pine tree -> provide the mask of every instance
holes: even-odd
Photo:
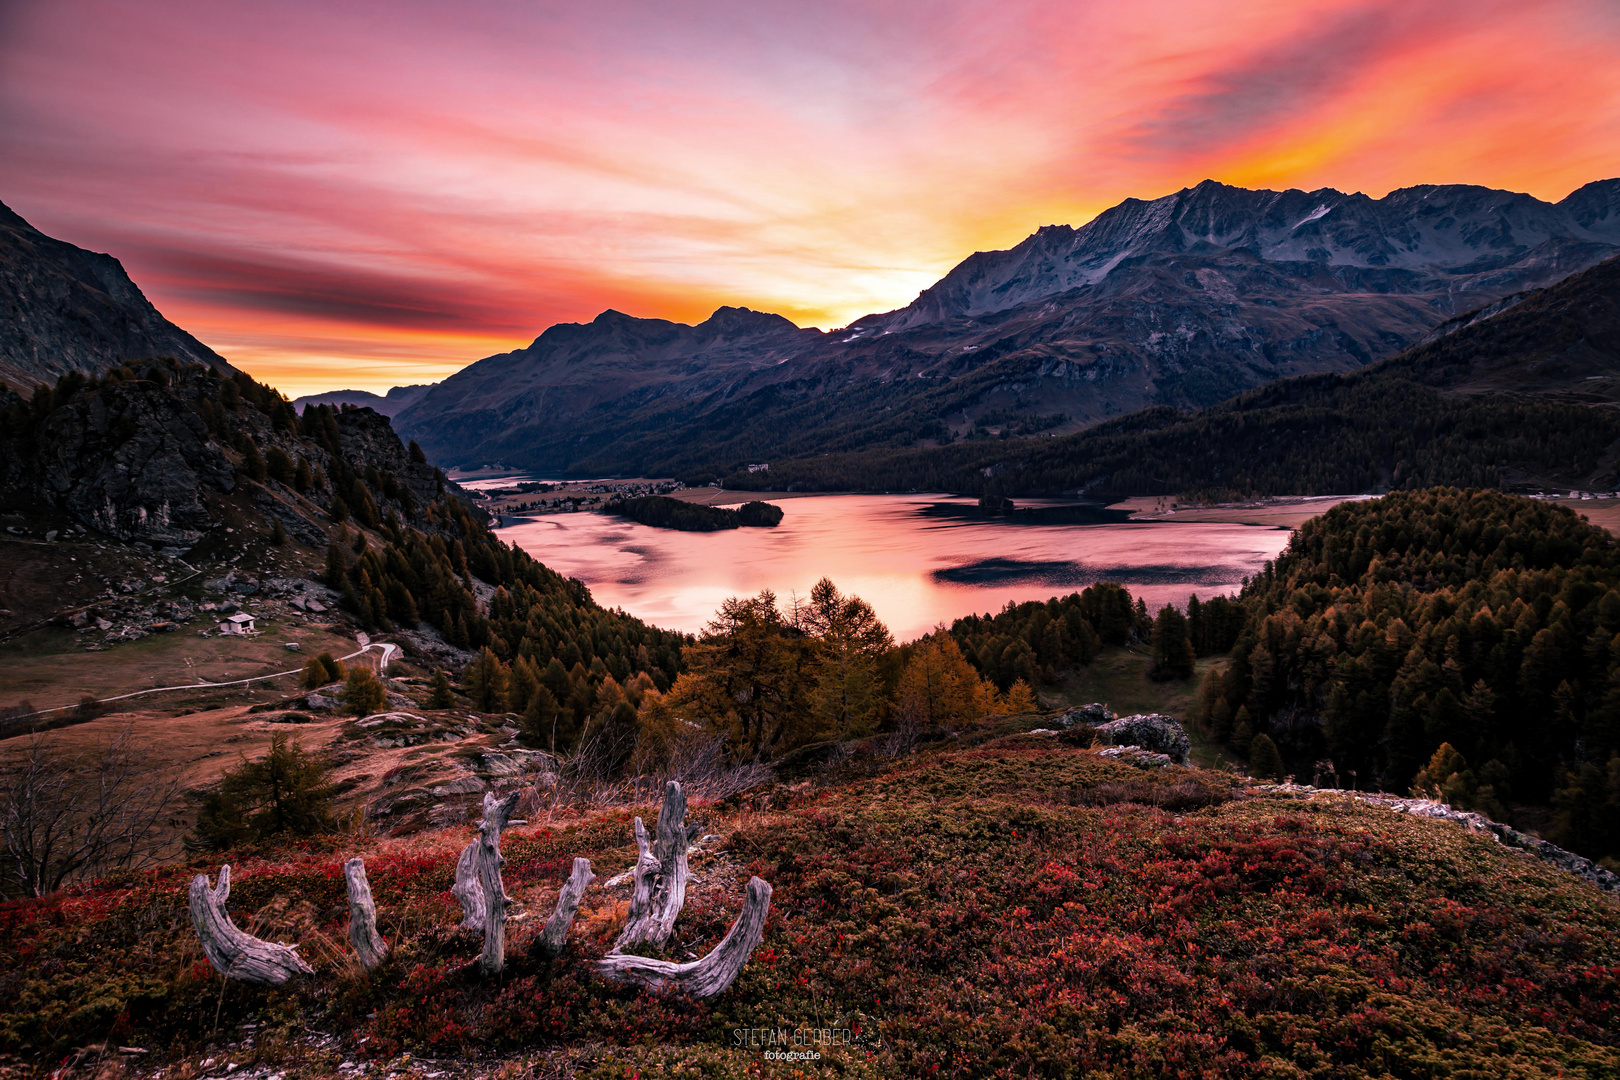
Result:
[[[272,544],[276,546],[283,546],[287,543],[288,537],[284,526],[279,518],[272,518],[272,528],[270,538]]]
[[[511,666],[511,674],[508,691],[508,710],[521,714],[525,712],[534,693],[541,687],[540,678],[531,661],[524,657],[519,657]]]
[[[936,633],[917,643],[910,659],[902,671],[899,683],[897,705],[903,720],[916,725],[918,730],[929,731],[944,725],[977,719],[985,715],[993,699],[993,689],[985,684],[964,658],[953,638],[943,633]]]
[[[325,685],[330,681],[326,668],[318,658],[311,657],[305,664],[300,675],[300,686],[307,690],[313,690]]]
[[[266,456],[266,471],[269,478],[284,484],[292,484],[296,474],[296,469],[291,457],[279,446],[272,446]]]
[[[455,703],[450,681],[445,671],[441,670],[436,671],[431,684],[431,693],[425,705],[428,710],[443,710],[453,708]]]
[[[243,468],[247,476],[254,480],[263,480],[266,476],[266,465],[255,444],[250,439],[244,441],[243,455],[244,459]]]
[[[328,766],[323,758],[304,751],[300,744],[284,735],[276,735],[265,758],[257,761],[245,761],[225,773],[218,788],[205,796],[189,846],[219,850],[282,836],[308,836],[333,830],[335,823],[332,808],[334,792],[328,781]]]
[[[463,671],[462,682],[472,700],[473,708],[482,712],[498,712],[505,711],[509,669],[487,645]]]
[[[1160,611],[1154,622],[1151,634],[1152,652],[1151,678],[1161,680],[1190,678],[1194,674],[1196,659],[1194,649],[1189,636],[1187,619],[1172,605],[1166,605]]]
[[[357,665],[349,670],[343,693],[343,701],[346,707],[357,716],[365,716],[379,711],[386,702],[386,690],[369,668],[362,665]]]
[[[336,541],[331,541],[328,547],[323,581],[327,587],[340,592],[348,586],[348,566],[342,545]]]
[[[323,667],[326,674],[326,684],[342,680],[345,676],[345,669],[343,664],[334,658],[330,652],[321,652],[316,658]]]
[[[1250,774],[1261,779],[1280,779],[1283,774],[1283,764],[1275,742],[1267,735],[1263,733],[1254,736],[1250,748]]]
[[[1437,748],[1425,768],[1419,771],[1413,779],[1411,793],[1415,797],[1441,801],[1457,809],[1472,810],[1477,783],[1473,772],[1469,770],[1465,758],[1447,741]]]
[[[1253,740],[1256,736],[1252,717],[1246,705],[1240,705],[1233,719],[1234,728],[1233,735],[1233,746],[1240,753],[1247,755],[1251,753]]]
[[[1024,679],[1017,679],[1008,690],[1004,700],[1004,705],[1009,715],[1033,712],[1037,710],[1038,704],[1036,696],[1030,685]]]

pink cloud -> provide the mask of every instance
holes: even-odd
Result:
[[[971,249],[1012,244],[1041,223],[1081,221],[1125,196],[1151,197],[1210,176],[1233,182],[1382,191],[1405,183],[1463,181],[1518,188],[1555,199],[1588,179],[1620,174],[1620,20],[1602,0],[1424,0],[1043,2],[729,3],[241,4],[60,0],[6,5],[0,35],[0,197],[48,232],[119,255],[165,313],[265,377],[299,390],[345,382],[364,357],[373,387],[447,371],[491,350],[524,344],[551,322],[588,319],[608,305],[637,314],[699,319],[720,302],[744,303],[825,327],[904,303]]]

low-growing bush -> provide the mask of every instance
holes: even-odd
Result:
[[[736,1030],[857,1027],[881,1040],[830,1050],[816,1068],[851,1076],[1309,1077],[1612,1075],[1620,1068],[1620,946],[1612,932],[1615,901],[1572,876],[1445,822],[1411,818],[1352,801],[1233,798],[1230,776],[1188,769],[1147,770],[1045,742],[919,755],[837,788],[798,783],[772,809],[703,807],[706,830],[720,837],[698,853],[673,955],[701,954],[726,932],[749,873],[775,887],[765,939],[730,991],[701,1003],[605,983],[589,971],[620,923],[628,888],[590,890],[564,956],[545,963],[529,949],[541,919],[509,925],[510,975],[498,986],[469,971],[478,946],[447,891],[466,827],[405,841],[374,841],[364,854],[390,956],[369,979],[356,978],[341,944],[347,917],[340,846],[322,837],[235,865],[231,908],[250,924],[304,941],[317,978],[294,989],[221,988],[198,950],[185,913],[185,869],[0,906],[0,1051],[43,1060],[106,1037],[166,1053],[200,1050],[217,1018],[222,1039],[252,1017],[261,1043],[277,1030],[335,1031],[346,1056],[459,1055],[556,1051],[580,1077],[674,1074],[738,1077],[770,1072],[758,1049],[737,1045]],[[589,857],[602,882],[634,865],[629,818],[654,811],[650,802],[512,829],[504,845],[506,889],[530,912],[548,911],[575,855]]]

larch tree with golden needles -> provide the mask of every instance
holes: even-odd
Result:
[[[783,618],[774,594],[767,590],[752,598],[729,597],[695,644],[685,651],[690,670],[672,686],[665,704],[675,716],[699,722],[724,735],[733,758],[761,761],[795,743],[809,719],[810,680],[807,675],[813,654],[813,643]]]
[[[894,645],[892,635],[868,603],[855,595],[844,596],[831,580],[824,577],[813,587],[808,604],[798,611],[800,627],[816,642],[815,685],[812,694],[812,714],[818,733],[843,738],[871,734],[881,719],[888,702],[879,670],[879,661]]]
[[[897,702],[901,720],[922,730],[934,730],[944,725],[981,718],[990,711],[994,692],[967,661],[952,637],[941,629],[917,643],[901,674]]]

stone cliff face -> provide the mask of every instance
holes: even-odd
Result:
[[[1046,227],[1010,250],[972,255],[904,309],[864,318],[832,334],[801,330],[774,316],[727,308],[696,328],[607,312],[590,324],[552,327],[528,348],[475,363],[429,391],[397,417],[399,428],[444,464],[506,463],[562,473],[665,471],[962,436],[984,414],[1066,414],[1070,430],[1153,405],[1200,408],[1277,378],[1320,372],[1346,372],[1399,351],[1448,319],[1522,291],[1549,284],[1620,252],[1620,179],[1589,184],[1555,205],[1521,194],[1467,186],[1416,186],[1379,199],[1333,191],[1251,191],[1209,182],[1152,201],[1128,200],[1080,228]]]
[[[222,448],[211,440],[205,422],[180,396],[147,383],[115,383],[91,394],[83,395],[51,413],[37,429],[33,469],[22,455],[13,461],[18,486],[29,485],[37,495],[71,513],[81,524],[127,541],[140,540],[156,547],[190,547],[214,521],[203,499],[206,490],[229,493],[236,488],[235,468]]]
[[[113,256],[87,251],[39,232],[0,203],[0,352],[0,382],[26,393],[40,382],[53,383],[65,372],[100,373],[121,363],[168,355],[183,363],[200,363],[226,371],[233,370],[223,358],[159,314]]]

